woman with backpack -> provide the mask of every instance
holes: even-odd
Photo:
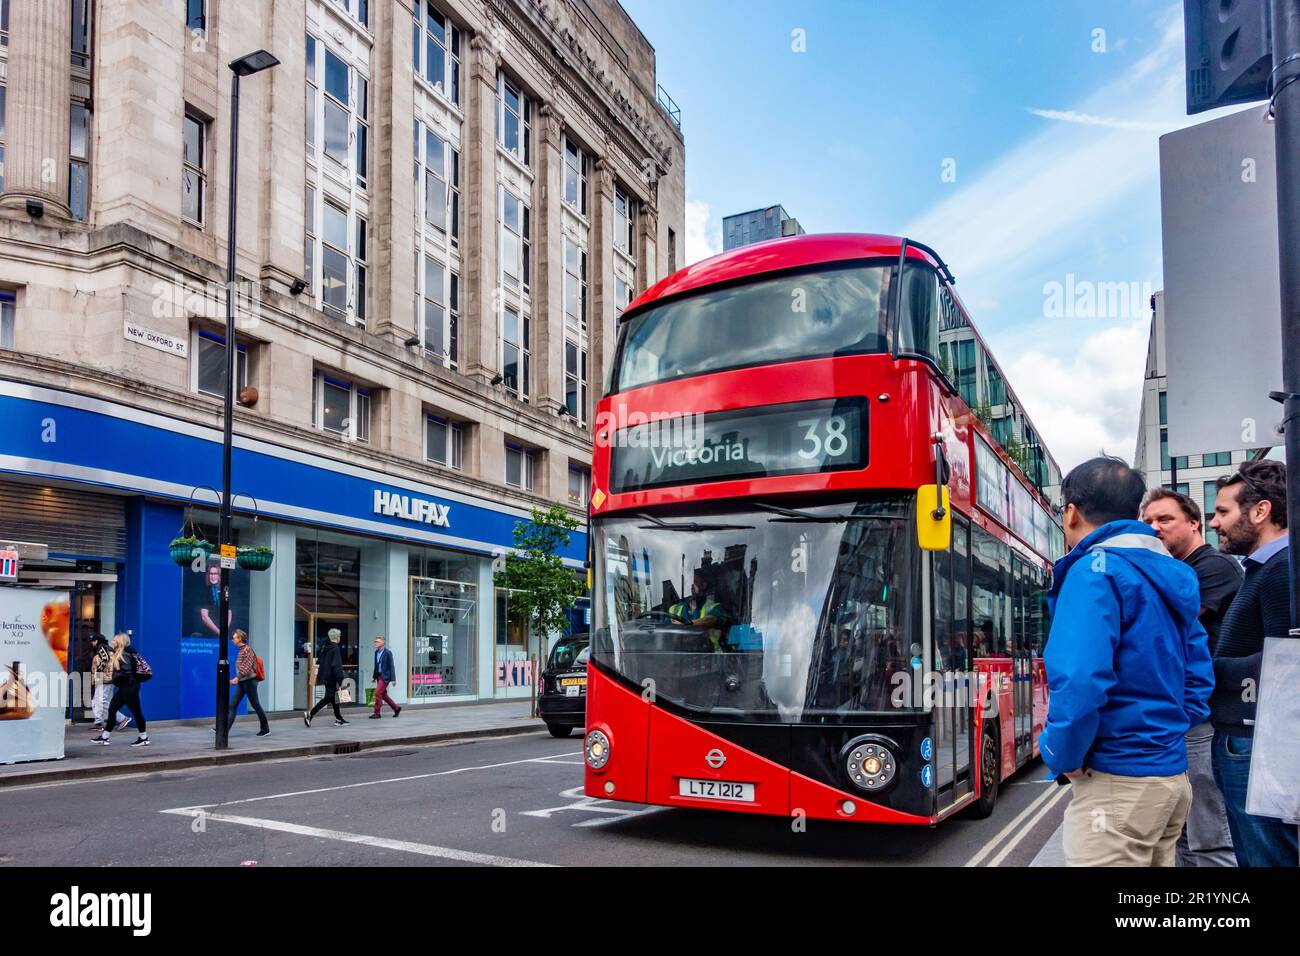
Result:
[[[146,722],[140,703],[140,684],[153,676],[150,667],[130,646],[130,637],[125,633],[118,633],[112,640],[112,651],[109,662],[109,671],[114,689],[114,693],[103,731],[91,741],[107,746],[120,709],[129,709],[135,718],[139,733],[131,747],[149,746],[150,742],[146,729]]]
[[[259,659],[248,641],[248,636],[244,630],[236,629],[232,636],[238,650],[235,666],[235,676],[229,681],[236,689],[229,711],[227,731],[235,724],[238,704],[246,697],[252,710],[257,714],[260,724],[260,729],[255,736],[266,737],[270,732],[266,715],[259,701],[257,685],[264,677],[264,672]]]

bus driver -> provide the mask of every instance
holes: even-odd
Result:
[[[675,623],[695,627],[707,628],[709,638],[715,650],[720,646],[725,615],[722,605],[709,594],[709,583],[702,571],[696,570],[693,577],[690,596],[684,601],[680,601],[670,606],[667,612]]]

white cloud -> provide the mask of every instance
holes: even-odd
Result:
[[[1070,111],[1033,108],[1027,108],[1029,113],[1043,118],[1081,125],[1098,126],[1119,129],[1168,131],[1168,123],[1120,119]]]
[[[722,238],[720,220],[715,224],[711,205],[705,201],[688,199],[685,204],[685,264],[689,265],[722,251]]]
[[[1036,348],[1026,349],[1003,364],[1009,380],[1063,471],[1103,452],[1133,460],[1149,330],[1149,318],[1100,329],[1086,336],[1073,354],[1061,357]]]

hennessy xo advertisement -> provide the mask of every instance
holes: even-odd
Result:
[[[69,592],[0,586],[0,763],[62,758],[64,754],[64,722],[67,700],[67,674],[70,627]]]

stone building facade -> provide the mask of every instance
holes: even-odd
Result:
[[[241,80],[238,141],[236,490],[246,542],[275,545],[274,569],[249,575],[246,612],[255,646],[262,630],[275,707],[301,705],[301,656],[326,624],[345,622],[360,683],[371,632],[382,628],[410,675],[406,693],[460,698],[498,695],[519,687],[519,662],[536,653],[492,585],[489,556],[509,545],[512,524],[531,507],[556,500],[585,515],[590,463],[590,417],[614,343],[617,315],[637,293],[679,267],[684,215],[684,141],[676,120],[659,102],[654,49],[614,0],[0,0],[0,170],[0,528],[0,538],[32,548],[20,583],[68,587],[81,630],[135,629],[159,657],[167,639],[207,640],[187,603],[192,581],[157,557],[186,519],[186,501],[212,502],[201,486],[218,484],[228,229],[232,59],[265,48],[280,64]],[[456,638],[425,621],[453,585],[477,590]],[[183,676],[157,684],[166,717],[211,704],[189,702]],[[198,643],[178,652],[176,668],[207,653]],[[199,506],[193,521],[207,529],[213,514]],[[576,539],[569,563],[580,567],[583,542]]]

